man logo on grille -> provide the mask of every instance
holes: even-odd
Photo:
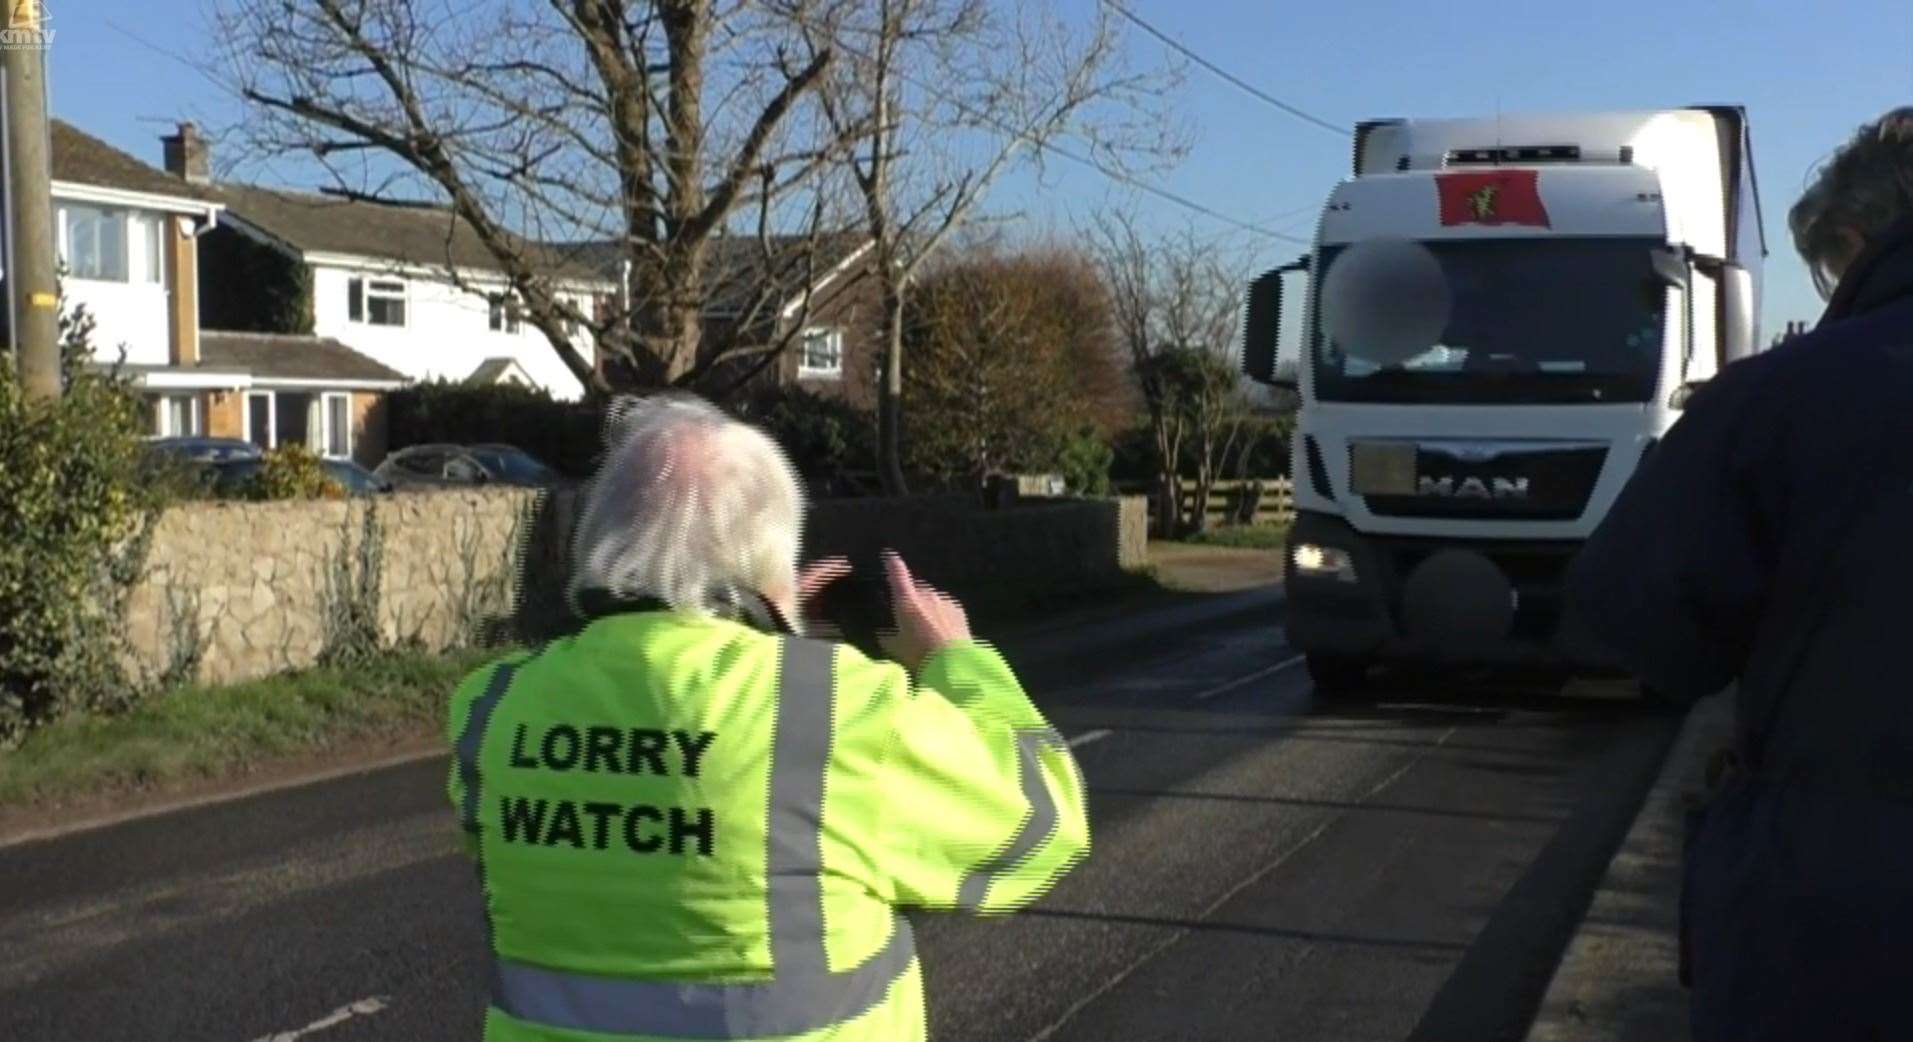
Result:
[[[1437,477],[1424,475],[1417,480],[1417,495],[1464,499],[1527,500],[1530,495],[1529,477],[1511,478],[1495,477],[1487,480],[1474,476],[1459,478],[1448,476]]]

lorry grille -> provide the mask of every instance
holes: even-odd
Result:
[[[1607,446],[1508,448],[1489,453],[1466,453],[1434,442],[1417,445],[1415,465],[1416,492],[1403,495],[1365,495],[1366,508],[1376,516],[1486,520],[1576,520],[1584,514],[1609,452]]]

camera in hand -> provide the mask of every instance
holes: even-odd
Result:
[[[837,638],[874,658],[882,654],[878,641],[879,632],[890,630],[894,624],[888,587],[879,569],[863,566],[823,587],[809,604],[806,616],[815,626],[835,631]]]

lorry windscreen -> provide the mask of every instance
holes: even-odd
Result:
[[[1317,315],[1330,308],[1329,320],[1312,322],[1315,397],[1328,401],[1502,404],[1643,402],[1652,398],[1660,363],[1667,292],[1656,277],[1651,252],[1660,244],[1652,238],[1605,238],[1426,241],[1420,243],[1439,265],[1438,318],[1422,333],[1389,328],[1391,288],[1330,277],[1349,246],[1324,246],[1316,263]],[[1353,322],[1334,321],[1337,304],[1367,310]],[[1421,260],[1428,273],[1415,278],[1433,278],[1434,264]],[[1374,279],[1387,282],[1393,275],[1384,269]]]

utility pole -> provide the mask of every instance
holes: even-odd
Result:
[[[0,58],[4,63],[6,206],[9,229],[9,265],[5,273],[11,299],[13,347],[25,392],[30,398],[55,399],[62,393],[58,335],[58,304],[44,54],[43,13],[37,0],[12,3]]]

